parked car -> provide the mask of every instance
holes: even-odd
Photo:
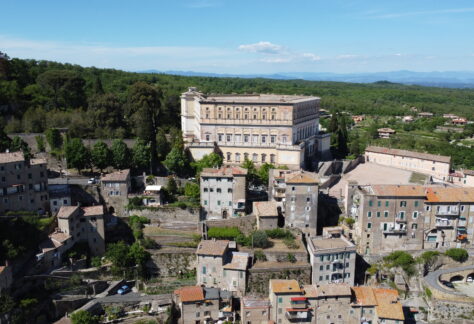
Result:
[[[123,286],[119,289],[118,288],[117,294],[122,295],[126,294],[127,293],[131,290],[129,286],[125,285]]]
[[[88,184],[95,184],[96,183],[96,179],[95,178],[91,178],[88,180]]]
[[[445,286],[450,288],[454,288],[454,286],[451,282],[447,281],[442,281],[442,284]]]
[[[467,277],[466,281],[469,282],[473,282],[474,280],[474,278],[472,277]]]

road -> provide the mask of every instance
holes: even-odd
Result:
[[[443,292],[455,295],[463,296],[467,296],[464,294],[456,291],[443,286],[443,285],[439,284],[438,278],[443,274],[451,273],[453,272],[474,269],[474,265],[469,265],[467,266],[454,268],[444,269],[439,270],[429,273],[424,279],[427,284],[433,288],[434,288]]]
[[[88,183],[89,178],[86,177],[82,178],[83,177],[79,178],[75,177],[73,178],[69,177],[71,178],[49,178],[48,180],[48,184],[61,184],[80,185],[87,185]]]
[[[95,298],[91,300],[80,308],[77,310],[83,310],[90,311],[97,307],[98,304],[121,303],[132,303],[151,302],[156,301],[159,306],[169,305],[172,303],[172,299],[171,294],[153,295],[146,295],[146,294],[130,292],[130,293],[123,295],[112,295],[100,298]]]

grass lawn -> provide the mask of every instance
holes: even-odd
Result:
[[[409,181],[412,183],[420,184],[424,184],[428,176],[420,173],[414,172],[413,172],[411,176]]]

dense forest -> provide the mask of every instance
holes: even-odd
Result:
[[[137,165],[146,165],[146,156],[150,155],[152,168],[165,160],[172,147],[183,145],[179,141],[180,111],[180,94],[190,86],[195,86],[204,93],[268,93],[313,95],[322,97],[321,107],[335,113],[333,120],[322,121],[333,134],[332,146],[336,157],[354,156],[362,152],[367,144],[377,144],[449,155],[453,156],[456,167],[474,168],[474,154],[468,145],[459,141],[472,137],[472,129],[460,135],[433,133],[435,127],[443,124],[445,120],[441,118],[417,122],[411,126],[403,125],[394,116],[413,114],[412,107],[416,107],[418,111],[432,112],[439,116],[444,113],[454,113],[474,120],[474,89],[452,89],[402,85],[384,81],[368,84],[290,80],[201,77],[193,77],[151,73],[137,73],[44,61],[16,59],[0,53],[0,128],[6,133],[43,133],[56,128],[67,128],[68,138],[92,138],[107,139],[140,138],[135,153]],[[351,114],[363,114],[374,117],[371,124],[356,128],[344,112]],[[376,140],[376,127],[391,127],[397,129],[397,135],[389,141]],[[78,142],[69,141],[70,151],[77,151]],[[21,147],[22,143],[18,141],[13,147]],[[79,163],[79,167],[86,167],[87,163]],[[117,143],[116,148],[122,147],[124,143]],[[177,148],[172,154],[179,156]],[[100,147],[96,156],[100,157]]]

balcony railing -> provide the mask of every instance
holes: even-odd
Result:
[[[406,227],[401,228],[399,227],[390,227],[384,230],[383,231],[384,234],[406,234],[407,232],[407,231]]]
[[[401,223],[406,223],[407,221],[406,217],[404,217],[396,216],[395,219],[396,222]]]
[[[436,215],[445,216],[455,216],[459,215],[459,209],[457,208],[451,208],[450,210],[442,209],[436,211]]]
[[[458,226],[465,227],[467,225],[467,221],[465,220],[459,220],[458,222]]]
[[[294,311],[288,311],[285,313],[285,317],[289,320],[291,321],[294,320],[302,321],[307,320],[309,319],[308,312],[309,314],[309,309],[300,309],[302,310]]]
[[[443,218],[436,218],[436,227],[453,227],[454,225],[454,221],[452,220],[447,219]]]

